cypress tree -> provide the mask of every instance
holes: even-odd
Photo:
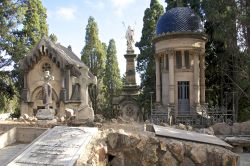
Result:
[[[152,91],[155,92],[155,66],[154,51],[153,47],[152,40],[155,36],[156,35],[155,30],[156,25],[159,18],[163,13],[163,9],[162,5],[157,1],[159,0],[151,0],[150,5],[150,7],[145,10],[143,20],[143,24],[142,35],[140,41],[136,43],[136,47],[138,47],[140,51],[140,53],[137,58],[137,70],[140,74],[141,80],[141,87],[143,90],[143,92],[141,96],[139,96],[139,104],[147,110],[145,111],[150,111],[147,109],[151,107],[149,106],[150,102],[150,93],[148,93]]]
[[[98,78],[97,81],[97,85],[92,88],[94,96],[92,97],[92,101],[93,109],[96,111],[100,111],[104,104],[104,91],[103,80],[105,68],[105,59],[106,59],[105,55],[104,46],[100,40],[99,41],[98,32],[98,28],[97,24],[92,16],[90,18],[89,16],[87,27],[86,25],[85,45],[81,53],[81,59],[89,68],[92,73]]]
[[[120,76],[120,71],[118,66],[117,55],[116,47],[114,39],[109,40],[109,44],[107,50],[107,56],[105,72],[104,83],[106,91],[107,107],[108,111],[111,111],[112,107],[112,101],[114,97],[114,96],[118,95],[122,87],[122,82]]]

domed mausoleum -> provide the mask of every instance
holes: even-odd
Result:
[[[200,17],[195,14],[193,10],[188,7],[175,7],[165,12],[158,21],[156,31],[157,36],[154,40],[156,69],[156,110],[162,110],[169,113],[172,110],[171,116],[175,119],[183,115],[195,114],[200,106],[205,103],[205,48],[206,38]]]

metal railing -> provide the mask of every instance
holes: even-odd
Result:
[[[170,109],[170,107],[163,109],[158,110],[156,109],[152,109],[151,112],[151,122],[157,124],[166,123],[170,123],[172,122],[176,124],[182,123],[183,124],[190,125],[196,127],[207,127],[212,125],[216,123],[219,123],[224,122],[230,125],[232,125],[235,121],[236,123],[236,114],[235,110],[229,110],[224,107],[220,107],[216,106],[212,107],[208,107],[207,105],[202,105],[204,106],[194,107],[190,107],[190,112],[181,112],[177,114],[179,115],[174,115],[175,110],[171,107]]]

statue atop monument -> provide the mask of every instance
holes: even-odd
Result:
[[[134,29],[131,28],[131,26],[128,26],[128,29],[127,29],[125,38],[127,39],[127,52],[133,52],[134,50],[133,46],[134,44]]]
[[[50,75],[50,72],[49,71],[45,71],[43,76],[42,78],[44,82],[43,89],[43,104],[45,104],[45,109],[49,109],[49,105],[52,104],[52,87],[50,83],[48,82],[55,79],[54,78],[54,77]]]

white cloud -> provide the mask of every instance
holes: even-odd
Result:
[[[84,0],[84,3],[90,7],[94,9],[101,10],[105,8],[105,4],[104,1],[106,0]]]
[[[114,12],[118,17],[119,15],[119,17],[123,15],[123,9],[126,8],[126,7],[136,1],[134,0],[111,0],[111,2],[113,5],[115,9]]]
[[[59,8],[56,12],[57,15],[61,18],[67,20],[73,20],[75,18],[76,8],[72,7],[63,7]]]
[[[114,6],[119,8],[123,8],[130,4],[134,2],[136,0],[111,0]]]

